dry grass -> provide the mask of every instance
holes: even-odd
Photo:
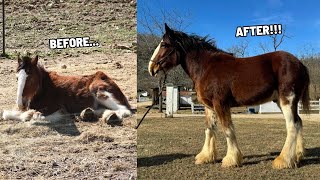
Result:
[[[7,52],[14,59],[0,59],[0,112],[5,109],[10,109],[15,105],[16,91],[16,79],[15,75],[16,63],[15,51],[22,52],[27,49],[32,52],[38,51],[41,63],[49,70],[65,75],[85,75],[94,73],[99,70],[104,72],[116,82],[128,98],[134,109],[136,105],[136,86],[131,86],[137,82],[136,75],[136,57],[135,50],[136,34],[135,1],[127,0],[118,1],[114,0],[102,1],[98,0],[82,1],[75,0],[67,1],[41,1],[26,0],[20,1],[6,1],[7,25]],[[134,115],[124,120],[124,126],[113,127],[99,122],[95,123],[76,122],[72,119],[68,119],[55,123],[45,122],[34,124],[12,121],[0,121],[0,179],[127,179],[136,177],[136,132],[133,128],[137,117]],[[48,39],[60,37],[78,37],[87,36],[101,44],[101,48],[80,48],[60,50],[48,50]],[[118,46],[125,43],[125,48]]]
[[[12,121],[0,121],[0,175],[2,179],[17,178],[54,179],[58,178],[79,179],[92,179],[96,178],[105,179],[110,179],[136,177],[136,132],[133,128],[137,117],[135,115],[124,120],[124,126],[120,127],[111,127],[105,124],[99,122],[95,123],[76,122],[70,118],[57,123],[48,123],[46,122],[34,124]],[[127,76],[135,73],[136,61],[136,55],[133,53],[127,53],[118,56],[110,54],[95,53],[90,55],[85,55],[81,57],[73,57],[62,59],[57,59],[50,61],[44,61],[46,67],[50,70],[56,71],[60,74],[71,74],[76,75],[91,74],[98,70],[104,71],[111,77],[113,77],[124,93],[129,99],[129,103],[135,108],[136,89],[131,87],[131,83],[136,81],[136,76]],[[0,68],[1,75],[0,110],[9,109],[14,106],[16,87],[15,74],[14,70],[16,61],[0,60],[1,65]],[[114,69],[114,63],[118,62],[124,66],[120,69]],[[67,65],[67,69],[61,69],[58,62],[62,62]],[[103,64],[106,60],[111,63]]]
[[[31,51],[40,51],[40,55],[45,57],[52,56],[81,56],[81,54],[90,54],[96,52],[110,52],[114,53],[120,50],[116,44],[128,44],[130,49],[134,50],[136,39],[136,1],[128,0],[117,1],[113,0],[104,1],[98,0],[88,0],[84,1],[80,0],[63,1],[31,0],[13,0],[11,1],[6,1],[6,37],[7,53],[12,55],[16,51],[20,51],[20,49],[27,49]],[[92,41],[100,42],[101,48],[72,48],[61,50],[52,50],[48,49],[48,40],[53,38],[74,37],[85,37],[90,37]]]
[[[203,117],[189,115],[170,119],[161,118],[154,115],[146,118],[138,132],[138,179],[317,179],[320,175],[320,144],[319,137],[320,121],[304,121],[304,135],[306,144],[307,154],[305,158],[301,163],[299,168],[294,169],[274,170],[271,165],[272,161],[280,152],[286,138],[285,121],[281,118],[269,118],[265,115],[263,119],[258,114],[256,119],[252,114],[249,119],[242,115],[238,117],[234,114],[234,122],[240,147],[244,155],[243,167],[227,169],[221,168],[221,160],[226,153],[226,141],[222,132],[218,131],[218,141],[217,145],[218,155],[218,161],[216,164],[194,165],[194,156],[201,151],[204,139],[204,122]]]

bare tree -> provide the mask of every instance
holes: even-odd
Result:
[[[268,36],[272,39],[272,43],[274,51],[277,51],[278,47],[282,44],[285,38],[292,38],[286,34],[286,28],[284,27],[282,31],[282,34],[281,35],[277,34],[275,34]]]
[[[271,51],[269,49],[267,43],[263,42],[260,42],[259,45],[260,49],[264,52],[262,53],[267,53]]]
[[[164,23],[168,24],[175,29],[182,31],[190,25],[189,21],[190,19],[190,13],[182,13],[176,10],[172,10],[168,11],[163,9],[159,6],[158,12],[156,13],[150,9],[149,3],[152,1],[140,0],[139,4],[143,4],[140,8],[140,17],[138,20],[141,30],[140,32],[138,26],[138,40],[137,38],[138,45],[138,49],[137,53],[138,57],[138,89],[142,89],[146,90],[150,92],[151,88],[159,87],[158,81],[155,77],[151,77],[148,72],[148,64],[154,50],[159,43],[164,32]],[[170,71],[167,77],[167,81],[176,85],[184,85],[192,87],[192,83],[181,67],[179,67],[173,71]],[[157,3],[157,1],[153,1],[152,3]],[[160,102],[162,102],[160,95]],[[160,76],[156,77],[160,79]],[[161,113],[161,107],[160,110]]]
[[[249,55],[247,51],[249,45],[249,41],[245,40],[242,40],[241,42],[227,49],[228,52],[232,53],[237,57],[244,57]]]
[[[184,14],[183,14],[177,10],[174,9],[170,11],[165,10],[160,7],[159,6],[158,13],[156,13],[151,10],[149,4],[152,1],[146,0],[140,0],[138,4],[143,4],[140,9],[141,18],[138,19],[138,23],[144,30],[145,31],[141,33],[152,35],[155,36],[161,36],[164,32],[164,23],[166,23],[172,27],[177,30],[181,30],[182,31],[186,29],[190,24],[189,20],[190,20],[191,13],[189,11],[185,11]],[[160,3],[156,1],[155,1],[152,3]],[[153,47],[148,47],[151,48],[153,51]]]
[[[310,43],[303,45],[300,52],[299,53],[299,58],[308,69],[309,70],[310,82],[310,95],[311,99],[318,100],[320,97],[320,52],[317,52],[316,48]]]
[[[279,47],[280,46],[281,46],[286,38],[291,38],[291,36],[287,35],[286,29],[285,25],[282,30],[282,33],[280,34],[275,34],[267,36],[271,39],[272,50],[277,51]],[[259,45],[260,48],[263,52],[264,53],[270,52],[269,43],[264,42],[260,42]]]

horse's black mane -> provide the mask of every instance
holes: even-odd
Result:
[[[204,50],[208,50],[214,52],[219,52],[228,54],[233,56],[233,54],[222,50],[218,48],[217,47],[214,39],[210,39],[208,36],[202,37],[194,34],[188,35],[187,34],[180,31],[174,31],[174,35],[177,42],[181,43],[181,44],[186,51],[189,50],[197,50],[199,51]]]

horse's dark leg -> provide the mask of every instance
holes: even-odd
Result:
[[[302,122],[297,112],[297,107],[298,101],[294,93],[290,93],[290,94],[285,96],[281,95],[280,96],[280,104],[286,123],[287,135],[285,143],[282,150],[280,154],[273,162],[273,168],[280,169],[287,168],[291,168],[295,167],[302,157],[304,152],[302,137]]]
[[[206,122],[207,128],[205,131],[205,141],[203,147],[201,151],[195,158],[195,164],[200,164],[213,162],[215,161],[217,157],[216,144],[216,120],[214,117],[214,115],[213,110],[209,109],[210,108],[205,108],[206,118]]]
[[[231,117],[230,107],[223,107],[219,104],[214,104],[214,108],[219,120],[221,123],[223,130],[224,133],[226,137],[227,143],[227,153],[225,157],[223,158],[222,163],[222,167],[230,167],[241,166],[243,157],[238,145],[236,138],[234,127],[232,122]]]
[[[298,129],[297,136],[296,153],[297,163],[299,163],[304,156],[305,152],[304,144],[303,139],[302,130],[303,128],[302,121],[299,115],[297,113],[297,121],[296,123],[299,128]]]

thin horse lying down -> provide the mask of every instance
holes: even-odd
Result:
[[[81,114],[81,117],[95,117],[101,117],[100,119],[109,123],[121,123],[122,119],[132,114],[131,108],[126,98],[117,85],[112,79],[102,72],[99,71],[94,74],[85,76],[62,76],[57,74],[56,72],[48,71],[42,66],[38,64],[38,56],[31,58],[28,56],[20,57],[19,55],[18,59],[17,76],[18,82],[17,99],[18,111],[3,111],[3,119],[12,119],[24,121],[35,120],[41,120],[45,119],[51,121],[58,120],[65,116],[65,113],[72,114]]]
[[[172,30],[165,24],[165,33],[162,40],[154,52],[149,63],[149,72],[153,76],[162,71],[166,72],[175,66],[180,64],[185,71],[194,82],[198,100],[205,105],[207,130],[205,132],[205,141],[202,150],[195,158],[195,163],[199,164],[213,162],[217,159],[216,142],[216,125],[217,121],[214,117],[214,114],[222,126],[223,131],[226,137],[228,147],[226,156],[222,159],[222,167],[241,166],[243,157],[238,145],[233,124],[231,118],[230,107],[254,105],[269,101],[275,101],[281,109],[286,121],[287,137],[283,148],[280,154],[273,162],[273,167],[277,169],[296,167],[304,155],[304,149],[302,133],[302,122],[297,112],[298,101],[301,100],[305,110],[309,111],[309,94],[308,90],[309,82],[309,77],[307,68],[295,57],[287,52],[279,51],[248,58],[238,58],[217,48],[214,43],[198,36],[192,35],[188,35],[182,32]]]

